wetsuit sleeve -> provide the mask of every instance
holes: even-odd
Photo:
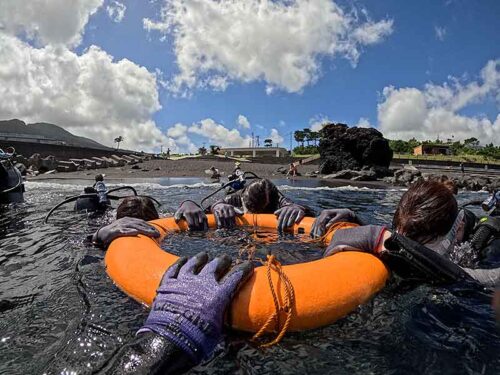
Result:
[[[164,337],[152,332],[145,332],[137,335],[135,339],[121,348],[118,352],[99,373],[108,375],[129,374],[180,374],[190,369],[195,365],[188,355]]]
[[[480,283],[485,286],[490,287],[500,286],[500,268],[490,269],[474,269],[464,268],[464,271],[468,273],[472,278]]]

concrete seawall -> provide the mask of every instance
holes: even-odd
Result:
[[[80,159],[105,156],[110,157],[113,155],[119,155],[117,156],[135,154],[139,155],[142,153],[124,150],[118,150],[110,148],[85,148],[72,146],[60,145],[32,142],[26,142],[4,141],[0,140],[0,148],[4,149],[10,146],[15,148],[17,154],[22,155],[28,158],[32,155],[36,153],[40,154],[42,158],[49,156],[54,156],[60,160],[68,160],[72,158]]]

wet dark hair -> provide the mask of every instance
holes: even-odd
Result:
[[[159,215],[152,200],[146,197],[136,196],[131,196],[123,199],[117,208],[116,219],[119,219],[125,217],[129,217],[141,219],[148,221],[158,219]]]
[[[280,196],[278,188],[269,179],[261,179],[253,182],[247,186],[243,192],[241,197],[247,210],[252,213],[272,213],[278,208],[279,204]]]
[[[427,181],[421,180],[413,184],[402,196],[393,218],[393,229],[413,240],[425,244],[434,240],[438,237],[444,235],[449,232],[458,214],[458,206],[454,195],[455,185],[449,180],[431,180]]]

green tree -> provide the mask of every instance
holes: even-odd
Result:
[[[310,144],[312,131],[310,130],[312,129],[306,128],[304,130],[303,128],[304,138],[304,139],[308,147]]]
[[[219,153],[220,149],[220,147],[216,145],[210,145],[210,154],[213,155],[217,155]]]
[[[207,149],[205,147],[201,147],[198,149],[198,153],[203,156],[207,154]]]
[[[123,137],[121,136],[119,136],[115,138],[114,141],[116,144],[117,142],[117,151],[119,148],[120,144],[123,140]]]
[[[299,130],[298,130],[294,132],[294,138],[296,142],[301,144],[302,148],[304,146],[305,134],[303,131]]]
[[[264,142],[264,146],[267,147],[272,147],[273,143],[273,140],[271,139],[265,139]]]

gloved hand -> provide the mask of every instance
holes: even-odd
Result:
[[[338,222],[349,222],[361,224],[355,213],[349,209],[324,209],[320,214],[315,220],[311,230],[310,234],[312,238],[317,238],[323,236],[328,228],[334,224]]]
[[[279,232],[283,231],[284,229],[292,226],[296,223],[299,223],[305,215],[305,210],[303,207],[296,204],[291,204],[281,208],[274,212],[275,215],[278,216],[278,228],[277,228]]]
[[[140,219],[128,217],[123,217],[110,224],[99,229],[93,234],[92,241],[95,243],[102,244],[106,247],[115,239],[119,237],[134,236],[140,234],[157,239],[160,235],[159,231],[145,221]]]
[[[384,235],[387,227],[374,225],[367,225],[353,228],[343,229],[337,230],[325,252],[324,257],[329,256],[342,251],[360,251],[372,253],[378,250],[379,247],[384,239]]]
[[[223,202],[218,202],[211,206],[211,212],[214,214],[218,228],[233,228],[236,224],[236,215],[241,215],[244,213],[242,210],[231,205]]]
[[[175,221],[178,222],[183,218],[187,221],[189,229],[193,231],[199,230],[201,231],[208,230],[208,223],[207,218],[205,214],[200,206],[191,200],[187,200],[182,202],[180,206],[174,215]]]
[[[197,363],[209,356],[222,337],[222,330],[225,311],[237,289],[242,284],[253,274],[253,265],[248,261],[231,268],[231,258],[226,255],[216,258],[207,264],[209,256],[203,252],[188,260],[186,257],[181,258],[166,271],[159,287],[150,313],[144,325],[137,333],[152,331],[168,339],[184,351]]]

